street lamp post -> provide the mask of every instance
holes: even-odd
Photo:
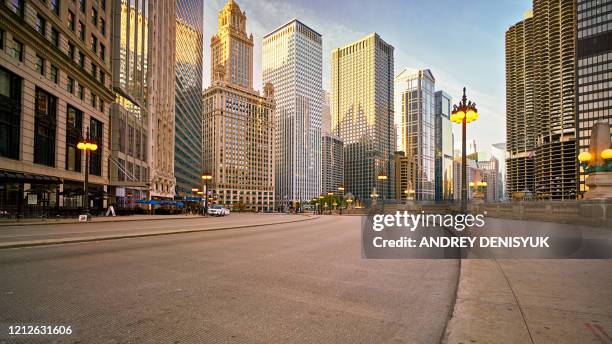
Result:
[[[208,206],[208,184],[211,179],[212,181],[212,176],[209,172],[204,172],[201,177],[204,181],[204,190],[203,188],[204,194],[204,216],[208,215],[207,214]]]
[[[459,104],[453,106],[453,110],[450,119],[451,121],[462,125],[462,163],[461,170],[462,174],[461,179],[461,213],[467,213],[467,169],[466,165],[467,161],[466,154],[466,131],[467,123],[469,123],[476,120],[479,116],[476,108],[476,103],[467,100],[466,89],[464,86],[463,91],[463,95]]]
[[[90,152],[97,150],[98,147],[97,144],[90,139],[89,128],[87,126],[86,137],[80,140],[77,145],[77,149],[85,151],[86,158],[85,163],[84,193],[83,203],[83,207],[88,219],[89,219],[89,199],[88,194],[89,174],[89,170]]]
[[[380,173],[377,177],[378,181],[381,183],[382,197],[381,201],[382,205],[381,207],[382,209],[383,214],[384,212],[385,195],[385,191],[384,184],[387,180],[389,178],[384,173]]]

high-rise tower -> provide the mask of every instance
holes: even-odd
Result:
[[[534,111],[534,100],[535,68],[533,39],[534,35],[533,13],[529,10],[525,15],[523,20],[509,28],[505,35],[506,67],[506,137],[508,156],[506,160],[507,166],[507,192],[510,197],[520,195],[535,194],[535,153],[537,129],[537,121]]]
[[[351,192],[357,198],[368,199],[376,186],[376,192],[388,199],[394,198],[393,180],[381,181],[377,179],[378,173],[390,176],[392,172],[391,163],[395,147],[393,123],[394,81],[394,48],[383,40],[375,32],[357,41],[332,51],[332,132],[344,141],[344,164],[345,192]]]
[[[203,2],[196,0],[176,0],[176,55],[174,83],[176,92],[175,97],[175,108],[176,118],[175,122],[174,159],[174,172],[176,177],[177,189],[178,194],[190,193],[192,188],[200,187],[202,170],[202,103],[201,96],[202,92],[203,36]]]
[[[275,143],[276,153],[275,180],[276,200],[286,206],[291,202],[307,201],[321,194],[321,142],[322,102],[323,91],[322,86],[322,36],[298,20],[293,20],[263,37],[263,81],[274,85],[275,97]]]

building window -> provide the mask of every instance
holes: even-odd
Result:
[[[54,46],[58,48],[59,48],[60,42],[59,32],[57,29],[53,28],[51,30],[51,41]]]
[[[106,0],[101,0],[101,8],[104,10],[106,10]]]
[[[68,14],[69,25],[70,30],[74,32],[75,31],[76,23],[75,14],[71,11],[69,9]]]
[[[93,34],[91,34],[91,49],[93,52],[97,52],[98,41],[97,37]]]
[[[106,23],[105,19],[101,18],[100,19],[100,33],[101,31],[102,35],[106,35]]]
[[[56,84],[58,84],[59,80],[59,74],[57,66],[53,65],[51,65],[50,74],[51,80]]]
[[[105,105],[103,100],[101,98],[99,101],[99,111],[103,113],[105,110]]]
[[[85,41],[85,28],[84,24],[80,21],[79,22],[79,38],[83,41]]]
[[[9,0],[8,6],[15,14],[21,18],[25,17],[24,16],[24,1],[22,0]]]
[[[45,36],[46,25],[46,21],[41,15],[37,15],[35,25],[36,25],[36,29],[41,35]]]
[[[66,170],[80,172],[81,170],[81,160],[82,152],[76,147],[82,136],[83,112],[68,104],[67,109],[67,117],[66,140]]]
[[[103,134],[103,123],[93,118],[90,118],[90,139],[98,145],[98,150],[90,152],[90,174],[100,176],[102,175],[102,162],[103,146],[102,142]]]
[[[92,8],[91,11],[91,23],[95,25],[93,26],[97,25],[98,19],[98,14],[96,9],[94,8]]]
[[[4,46],[5,32],[4,30],[0,29],[0,49],[4,50]]]
[[[67,86],[67,90],[70,94],[74,94],[74,84],[75,82],[73,78],[69,77],[68,76]]]
[[[56,123],[57,98],[44,91],[36,87],[35,95],[36,99],[35,110],[35,132],[34,163],[55,167]]]
[[[51,8],[54,13],[59,16],[60,14],[60,0],[51,0]]]
[[[75,53],[75,47],[72,43],[68,43],[68,55],[71,61],[74,61]]]
[[[85,59],[85,55],[83,53],[79,52],[79,64],[81,69],[84,69]]]
[[[35,69],[39,74],[44,75],[45,73],[45,60],[41,57],[38,55],[36,55],[35,65]]]
[[[79,84],[78,87],[78,95],[79,99],[84,100],[84,89],[83,85]]]
[[[97,104],[97,96],[92,92],[90,93],[91,99],[91,106],[94,108],[96,108]]]
[[[104,86],[105,82],[105,73],[102,71],[100,71],[100,84],[101,82]]]
[[[91,65],[91,73],[94,79],[98,78],[97,77],[97,64],[96,66],[94,62],[92,62]]]
[[[105,45],[101,43],[100,46],[100,57],[102,61],[105,61]]]
[[[86,12],[86,1],[84,0],[79,0],[79,4],[80,10],[83,14],[84,13]]]
[[[0,67],[0,102],[3,106],[0,106],[0,156],[16,160],[19,159],[20,142],[21,104],[21,78],[5,69]]]

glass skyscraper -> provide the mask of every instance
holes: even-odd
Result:
[[[413,179],[416,200],[434,200],[435,167],[434,156],[435,145],[434,134],[434,96],[435,78],[429,69],[418,70],[406,69],[395,77],[395,123],[398,129],[397,138],[400,151],[404,151],[406,155],[414,160],[415,171]]]
[[[438,91],[434,93],[435,105],[435,201],[441,201],[453,199],[453,154],[454,156],[452,125],[450,119],[452,99],[450,95],[443,91]]]
[[[175,99],[175,138],[174,171],[176,179],[178,194],[190,193],[193,187],[201,187],[202,161],[202,77],[203,51],[203,1],[193,0],[176,0],[176,50],[175,79],[176,88]]]

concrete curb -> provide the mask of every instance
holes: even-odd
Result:
[[[194,229],[170,231],[163,231],[140,233],[103,236],[94,236],[77,238],[42,240],[17,242],[2,244],[0,244],[0,250],[5,249],[32,247],[56,245],[74,243],[79,243],[114,240],[145,237],[149,237],[166,235],[183,234],[199,232],[213,231],[253,227],[284,224],[302,222],[316,219],[319,217],[307,217],[301,219],[276,222],[264,223],[245,225],[238,225],[223,227],[217,227],[202,229]]]

